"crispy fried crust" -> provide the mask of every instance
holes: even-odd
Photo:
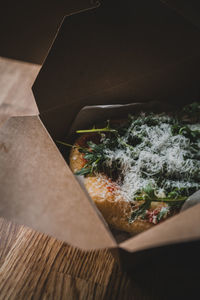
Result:
[[[70,167],[73,172],[74,173],[78,171],[79,170],[84,167],[85,163],[85,159],[84,161],[83,153],[82,155],[77,148],[72,148],[72,150],[70,152],[69,163],[70,161]]]
[[[131,223],[128,221],[131,215],[132,209],[130,202],[125,201],[123,198],[118,196],[115,190],[115,185],[112,189],[112,184],[105,176],[85,177],[85,185],[88,192],[107,222],[113,227],[119,230],[128,232],[134,234],[141,232],[153,226],[154,225],[146,221],[140,220],[138,219]]]
[[[126,201],[119,195],[118,190],[118,186],[110,179],[106,175],[98,174],[98,176],[89,176],[84,179],[85,186],[90,196],[95,203],[109,225],[119,230],[128,232],[132,234],[136,234],[146,230],[150,228],[155,225],[146,220],[138,219],[131,223],[128,221],[133,211],[133,207],[132,207],[130,202]],[[84,167],[86,162],[83,156],[76,147],[71,149],[69,161],[71,169],[74,173]],[[87,140],[95,139],[95,136],[91,137],[91,135],[85,134],[76,140],[75,146],[87,146],[86,145]],[[165,205],[164,203],[160,203],[152,202],[153,210],[157,207]]]

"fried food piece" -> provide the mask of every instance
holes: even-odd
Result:
[[[95,203],[107,222],[114,228],[119,230],[128,232],[132,234],[136,234],[152,227],[154,225],[144,220],[138,219],[131,223],[129,223],[129,219],[133,210],[132,206],[130,202],[124,200],[118,193],[118,187],[109,179],[103,175],[98,175],[100,176],[88,177],[85,178],[85,186],[90,196]]]
[[[132,206],[133,204],[123,199],[119,192],[119,186],[104,174],[96,174],[98,175],[88,176],[84,178],[84,183],[87,190],[91,198],[97,206],[100,211],[107,222],[110,225],[114,228],[119,230],[128,232],[132,234],[136,234],[148,229],[155,225],[147,220],[137,219],[133,222],[129,222],[129,220],[133,211],[139,207]],[[74,173],[83,168],[87,161],[84,158],[84,154],[79,152],[77,146],[86,147],[88,140],[96,142],[98,138],[96,134],[94,135],[89,134],[84,134],[74,143],[75,147],[72,148],[69,159],[70,163],[70,168]],[[152,201],[151,210],[153,210],[162,206],[166,204],[161,202],[157,203]]]

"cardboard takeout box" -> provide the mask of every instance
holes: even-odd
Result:
[[[195,101],[199,101],[200,91],[199,79],[200,59],[200,31],[190,23],[158,0],[117,1],[107,0],[97,7],[66,17],[41,70],[33,86],[33,92],[41,115],[36,116],[13,117],[0,129],[0,164],[1,168],[0,215],[51,235],[68,243],[86,250],[108,248],[119,254],[122,260],[131,259],[130,267],[136,256],[144,250],[167,245],[200,239],[200,205],[191,208],[147,231],[118,244],[95,206],[84,192],[75,178],[55,144],[54,140],[64,138],[67,134],[71,124],[81,108],[87,105],[108,104],[125,104],[135,102],[148,103],[153,100],[163,104],[170,103],[178,106]]]

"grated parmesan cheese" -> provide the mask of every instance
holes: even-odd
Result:
[[[128,143],[129,138],[138,137],[142,136],[141,142],[134,146],[134,150],[127,147],[121,147],[113,149],[106,149],[104,153],[106,157],[104,164],[106,167],[111,168],[114,162],[118,162],[119,170],[121,174],[118,179],[118,183],[121,191],[121,195],[128,201],[132,201],[137,194],[148,184],[151,183],[155,190],[157,195],[161,198],[166,196],[166,193],[175,188],[182,189],[194,188],[196,190],[200,188],[200,138],[194,142],[199,150],[193,151],[190,139],[181,134],[173,135],[171,122],[172,118],[168,116],[160,116],[158,115],[153,117],[159,121],[158,125],[152,126],[146,124],[138,125],[133,121],[127,130],[125,135],[120,137],[123,143]],[[187,125],[192,130],[200,130],[200,124]],[[106,142],[106,136],[102,136],[102,142]]]

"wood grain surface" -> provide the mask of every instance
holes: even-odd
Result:
[[[134,299],[138,300],[155,299],[191,299],[192,292],[198,292],[199,276],[199,265],[190,264],[189,260],[194,250],[199,253],[200,246],[195,244],[186,249],[184,256],[178,264],[175,263],[177,256],[170,265],[167,261],[168,251],[152,257],[150,263],[142,265],[134,271],[131,277],[121,270],[110,253],[106,250],[87,252],[82,251],[24,226],[17,225],[1,217],[0,222],[0,299]],[[31,91],[31,86],[39,70],[40,66],[0,58],[0,125],[13,115],[36,114],[37,110]]]

